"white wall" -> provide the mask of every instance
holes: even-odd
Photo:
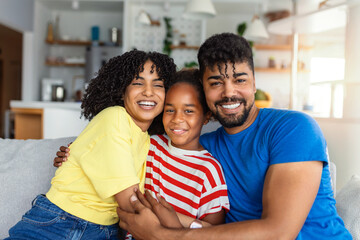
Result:
[[[12,28],[21,32],[26,31],[32,31],[33,29],[34,0],[0,0],[0,23],[6,25],[11,28]]]
[[[337,172],[337,181],[336,185],[338,190],[342,188],[350,178],[353,174],[360,174],[360,153],[359,149],[360,143],[360,120],[331,119],[323,119],[317,118],[316,120],[320,126],[323,132],[328,145],[329,154],[330,160],[336,164]]]

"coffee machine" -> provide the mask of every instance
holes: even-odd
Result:
[[[41,100],[44,101],[64,101],[65,99],[65,94],[64,81],[61,79],[44,78],[43,80],[42,78],[42,91]]]

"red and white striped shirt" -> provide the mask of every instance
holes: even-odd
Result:
[[[221,166],[217,160],[206,150],[196,151],[185,150],[173,147],[169,138],[165,135],[157,135],[151,137],[151,141],[150,148],[147,159],[145,189],[149,190],[154,197],[157,192],[169,203],[174,207],[175,211],[194,218],[202,219],[207,215],[221,211],[224,208],[227,212],[230,207],[227,192],[227,188],[223,172]]]

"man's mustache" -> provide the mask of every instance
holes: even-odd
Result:
[[[232,97],[230,98],[224,98],[220,100],[215,102],[215,106],[218,105],[225,104],[223,103],[235,102],[239,102],[244,104],[245,106],[246,104],[246,100],[243,98]]]

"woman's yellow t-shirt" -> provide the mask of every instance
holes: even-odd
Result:
[[[96,115],[79,136],[70,146],[70,156],[56,172],[54,177],[51,182],[52,186],[46,196],[53,203],[65,211],[80,218],[97,224],[106,225],[114,224],[119,221],[116,211],[117,204],[114,195],[135,184],[139,184],[141,192],[143,190],[146,168],[145,160],[149,149],[150,144],[149,135],[138,127],[123,107],[116,106],[107,108]]]

